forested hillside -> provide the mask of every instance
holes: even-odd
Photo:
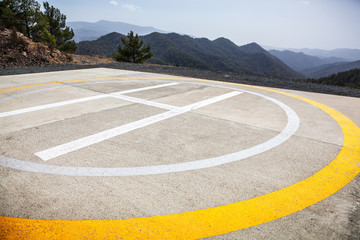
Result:
[[[330,85],[334,85],[348,87],[360,89],[360,70],[358,67],[357,69],[353,69],[348,71],[338,73],[330,76],[317,79],[310,79],[307,81],[318,83]]]
[[[333,74],[346,71],[357,68],[360,68],[360,60],[352,62],[343,62],[328,64],[324,65],[314,68],[306,69],[303,71],[305,75],[311,78],[317,78],[326,77]]]
[[[147,62],[211,70],[217,71],[247,73],[268,76],[273,76],[287,78],[301,78],[302,76],[263,49],[255,43],[241,47],[238,46],[229,40],[224,38],[220,38],[213,41],[205,38],[194,38],[187,36],[173,33],[169,34],[153,33],[148,35],[139,37],[144,41],[145,45],[150,44],[152,52],[154,56]],[[79,43],[76,53],[79,54],[111,57],[113,52],[117,51],[117,46],[121,43],[120,39],[122,35],[118,33],[111,33],[93,41],[85,41]]]

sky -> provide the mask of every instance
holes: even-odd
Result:
[[[360,0],[180,0],[61,0],[48,0],[48,2],[67,16],[67,21],[81,21],[94,22],[102,20],[118,21],[143,26],[151,26],[164,31],[180,33],[198,37],[204,37],[213,40],[220,37],[225,37],[239,45],[255,42],[263,46],[269,46],[283,48],[317,48],[329,50],[339,48],[355,48],[360,49]]]

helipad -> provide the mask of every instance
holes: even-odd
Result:
[[[156,239],[180,238],[185,239],[212,237],[216,239],[309,238],[336,238],[346,235],[346,207],[351,205],[351,181],[360,171],[360,99],[309,93],[271,89],[164,75],[108,69],[92,69],[0,77],[0,84],[0,171],[1,179],[0,238],[8,238],[109,239],[123,238]]]

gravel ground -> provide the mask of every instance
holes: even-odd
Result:
[[[255,85],[288,89],[305,91],[339,95],[355,97],[360,97],[360,90],[356,89],[312,83],[306,82],[303,80],[294,80],[260,76],[227,72],[216,72],[196,69],[163,65],[145,64],[136,64],[115,62],[117,63],[112,63],[93,65],[76,65],[72,64],[64,65],[50,65],[43,67],[8,68],[4,68],[0,69],[0,75],[8,75],[29,73],[33,73],[54,71],[91,68],[103,67],[128,70],[159,73],[181,76],[208,79],[222,81],[239,83]]]

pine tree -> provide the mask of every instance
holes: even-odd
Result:
[[[50,47],[56,47],[56,41],[54,36],[50,34],[46,28],[44,28],[41,34],[41,37],[43,41],[47,43]]]
[[[1,23],[7,27],[14,28],[26,35],[30,38],[32,37],[32,28],[36,23],[36,15],[40,10],[40,5],[37,1],[33,0],[5,0],[0,4],[1,10]]]
[[[17,27],[21,25],[19,18],[18,20],[16,14],[14,11],[11,7],[10,3],[14,1],[8,0],[2,0],[4,1],[0,1],[0,25],[3,27],[11,29],[17,29]]]
[[[113,55],[116,61],[130,62],[135,63],[142,63],[146,60],[152,57],[153,55],[150,50],[151,48],[149,45],[145,46],[141,46],[143,45],[143,41],[139,39],[139,37],[137,33],[134,37],[134,35],[133,31],[129,31],[131,32],[127,34],[127,37],[121,37],[121,41],[123,46],[119,45],[118,48],[118,52],[114,52]]]
[[[73,30],[66,26],[66,16],[60,12],[60,10],[52,6],[51,7],[47,1],[43,4],[45,11],[43,12],[40,11],[40,4],[35,0],[4,0],[0,2],[0,25],[7,28],[13,28],[21,32],[36,41],[42,41],[51,46],[57,46],[58,49],[65,52],[74,52],[77,46],[74,40],[73,41],[74,34]]]
[[[76,44],[74,40],[72,40],[74,36],[74,34],[73,30],[66,26],[66,15],[62,14],[59,9],[56,8],[52,6],[50,6],[48,2],[44,2],[43,6],[45,10],[43,14],[45,19],[46,19],[48,24],[48,28],[47,29],[50,34],[54,36],[59,50],[67,52],[74,52],[76,49]]]

